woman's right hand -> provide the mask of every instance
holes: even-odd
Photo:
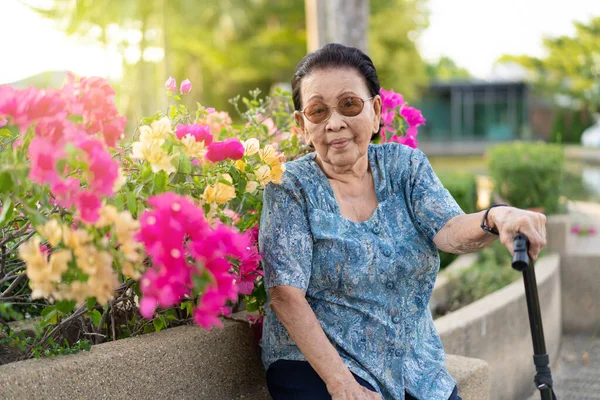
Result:
[[[330,393],[332,397],[332,400],[382,400],[381,396],[376,392],[370,390],[362,386],[353,378],[352,381],[347,383],[332,391]]]

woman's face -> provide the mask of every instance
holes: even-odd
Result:
[[[356,70],[349,68],[333,68],[324,70],[317,70],[304,77],[301,84],[301,91],[302,105],[305,114],[295,111],[295,119],[303,130],[306,142],[314,146],[320,160],[337,168],[350,168],[362,157],[366,154],[372,136],[379,128],[381,105],[381,100],[378,95],[368,101],[371,96],[368,90],[364,79]],[[321,113],[329,107],[335,107],[327,120],[319,123],[311,122],[307,117],[307,107],[323,105],[328,107],[316,107]],[[337,110],[352,101],[351,97],[363,99],[364,103],[362,111],[357,116],[345,116]]]

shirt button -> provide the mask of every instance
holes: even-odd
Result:
[[[401,349],[396,349],[395,352],[395,356],[397,357],[401,357],[403,353]]]
[[[392,317],[392,321],[394,324],[398,324],[400,321],[401,320],[399,316],[394,316]]]
[[[394,289],[395,286],[393,282],[387,282],[386,285],[387,288],[390,289]]]
[[[385,255],[383,256],[390,257],[391,253],[391,250],[389,249],[385,249],[383,253]]]
[[[372,232],[375,234],[379,234],[380,232],[380,228],[376,226],[372,229]]]

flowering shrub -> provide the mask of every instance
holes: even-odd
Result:
[[[570,230],[571,234],[581,236],[592,236],[596,234],[597,230],[593,225],[589,225],[585,226],[580,224],[576,224],[572,226]]]
[[[165,82],[169,103],[167,111],[143,119],[129,142],[123,142],[125,121],[114,105],[114,91],[103,78],[79,78],[72,75],[61,90],[16,89],[0,85],[0,119],[2,143],[0,179],[2,244],[3,248],[0,276],[0,300],[5,303],[44,298],[50,301],[42,313],[44,326],[86,317],[92,334],[114,337],[138,333],[128,328],[132,309],[138,309],[157,331],[177,320],[190,318],[206,329],[221,325],[218,316],[229,314],[241,298],[247,310],[261,312],[265,297],[257,243],[263,189],[268,183],[280,184],[285,168],[285,157],[294,158],[307,152],[293,123],[290,95],[279,92],[270,100],[259,99],[257,90],[247,98],[231,100],[245,123],[235,126],[228,114],[200,106],[192,112],[177,102],[193,88],[186,78],[179,87],[173,77]],[[419,111],[406,105],[401,95],[382,90],[384,113],[384,141],[395,141],[416,147],[417,128],[425,122]],[[116,327],[115,312],[124,311],[125,324]],[[47,331],[41,342],[48,341],[56,330]],[[148,325],[136,320],[147,331]]]

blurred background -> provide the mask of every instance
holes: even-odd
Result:
[[[519,139],[559,143],[567,149],[568,158],[563,191],[576,200],[600,200],[600,155],[600,126],[594,126],[600,109],[600,2],[596,0],[572,0],[567,4],[557,0],[315,0],[4,0],[0,1],[0,82],[20,86],[61,86],[67,72],[108,77],[117,91],[119,109],[129,118],[128,132],[132,131],[142,117],[164,109],[167,101],[163,84],[168,76],[191,80],[194,88],[185,101],[227,111],[237,120],[230,98],[257,88],[266,94],[275,86],[288,87],[295,65],[306,53],[331,40],[361,47],[374,59],[383,88],[402,93],[408,102],[421,109],[428,123],[419,130],[420,148],[428,154],[437,172],[467,171],[479,175],[478,191],[485,191],[486,164],[483,156],[491,144]],[[477,200],[480,208],[490,200],[482,193]]]

